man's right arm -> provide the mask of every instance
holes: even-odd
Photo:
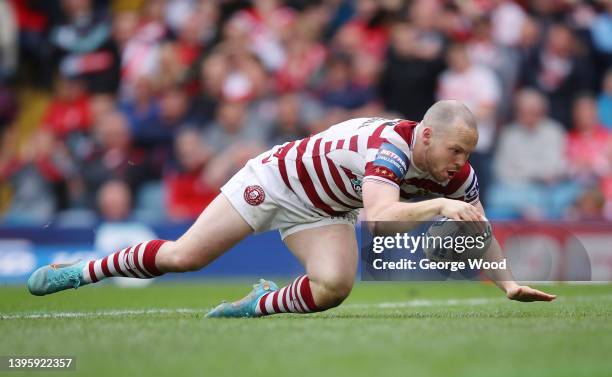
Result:
[[[439,198],[412,203],[399,202],[399,188],[391,184],[365,179],[363,186],[363,201],[366,221],[370,222],[370,226],[374,225],[374,233],[381,233],[394,232],[391,222],[402,222],[404,232],[413,221],[415,226],[417,221],[427,221],[438,215],[442,215],[455,220],[474,221],[480,221],[480,212],[472,205],[458,200]]]

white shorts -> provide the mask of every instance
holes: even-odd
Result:
[[[278,229],[283,240],[290,235],[299,231],[334,224],[347,224],[353,226],[357,223],[358,210],[354,210],[340,216],[324,216],[313,210],[311,205],[306,204],[292,191],[288,188],[282,179],[275,158],[264,164],[260,161],[271,153],[267,152],[251,160],[222,187],[221,191],[249,225],[258,233]]]

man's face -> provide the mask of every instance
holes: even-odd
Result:
[[[598,120],[597,105],[594,99],[585,97],[578,100],[574,105],[573,111],[574,125],[575,128],[581,131],[587,131],[592,130],[598,126]]]
[[[437,134],[431,129],[431,136],[427,138],[427,132],[425,132],[425,136],[426,150],[425,148],[426,169],[434,178],[437,182],[444,182],[453,178],[461,169],[467,161],[470,154],[474,149],[478,140],[478,133],[464,125],[449,126],[446,130],[438,130]]]
[[[535,129],[546,116],[546,106],[543,98],[538,95],[529,94],[519,95],[517,102],[517,108],[516,106],[517,119],[520,125],[529,129]]]

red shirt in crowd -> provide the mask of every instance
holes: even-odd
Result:
[[[612,136],[608,130],[600,126],[596,128],[593,132],[586,132],[588,133],[574,131],[569,134],[567,148],[567,155],[571,170],[579,174],[593,174],[599,176],[610,174],[610,170],[612,167],[610,163],[610,153],[612,153]]]
[[[82,96],[72,101],[67,101],[55,100],[51,102],[43,118],[43,125],[44,129],[48,130],[60,138],[71,132],[78,131],[86,131],[91,125],[92,121],[92,117],[89,104],[89,98],[86,96]]]
[[[192,172],[176,173],[169,174],[164,180],[166,189],[166,198],[168,214],[173,220],[188,220],[195,219],[202,211],[218,194],[218,190],[207,185],[201,180],[201,171],[198,169]]]

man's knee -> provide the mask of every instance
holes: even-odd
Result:
[[[173,264],[176,272],[184,272],[195,271],[199,270],[207,264],[197,258],[189,254],[183,253],[178,253],[174,258]]]
[[[351,291],[353,286],[354,278],[352,277],[333,275],[328,276],[311,278],[311,288],[316,303],[319,309],[329,309],[338,306],[347,298]]]
[[[158,263],[165,272],[181,272],[196,271],[204,267],[208,263],[202,259],[200,255],[196,255],[185,248],[181,248],[179,242],[173,241],[167,241],[163,246],[163,251],[160,256]]]

